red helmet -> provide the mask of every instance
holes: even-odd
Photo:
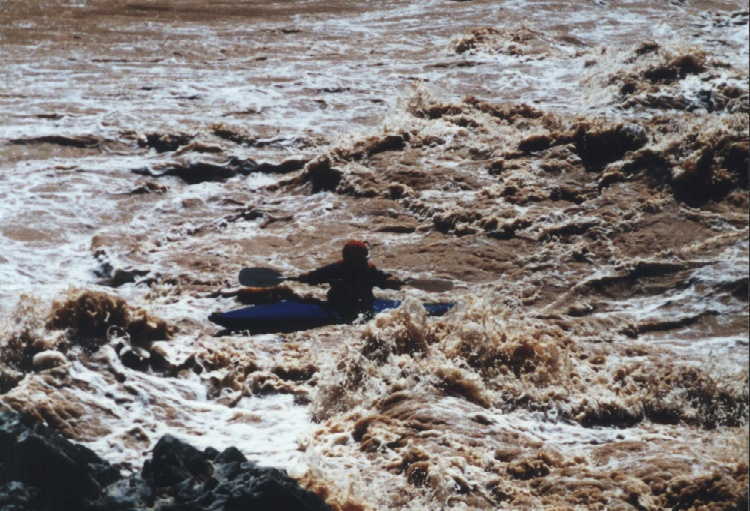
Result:
[[[368,256],[369,250],[367,245],[364,241],[350,240],[344,246],[342,252],[343,261],[366,261]]]

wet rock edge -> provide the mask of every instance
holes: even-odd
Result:
[[[99,457],[85,446],[73,443],[47,427],[15,412],[0,411],[0,508],[7,511],[36,511],[173,510],[266,509],[312,511],[322,511],[331,509],[319,496],[302,488],[282,470],[258,466],[233,447],[220,451],[210,448],[202,451],[167,434],[158,441],[140,473],[124,477],[117,468]]]

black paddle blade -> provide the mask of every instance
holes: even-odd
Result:
[[[277,285],[284,281],[285,278],[281,272],[272,268],[267,268],[260,267],[256,268],[245,268],[240,271],[239,276],[239,283],[244,286],[263,287],[269,287]]]

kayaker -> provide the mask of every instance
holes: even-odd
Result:
[[[301,275],[293,280],[314,285],[328,283],[330,288],[327,294],[328,302],[345,319],[352,319],[362,312],[367,313],[371,311],[375,299],[373,293],[373,287],[398,290],[404,285],[403,281],[378,269],[368,260],[369,252],[367,244],[361,241],[352,240],[343,245],[342,260]]]

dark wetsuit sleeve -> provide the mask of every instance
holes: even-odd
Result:
[[[371,268],[373,283],[376,287],[387,289],[393,289],[397,290],[401,288],[405,283],[398,278],[393,276],[374,267]]]

